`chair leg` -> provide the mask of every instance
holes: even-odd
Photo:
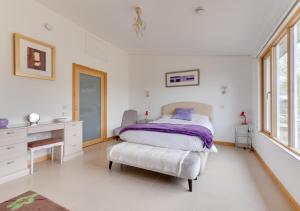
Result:
[[[54,147],[55,146],[51,147],[51,159],[53,162],[54,156]]]
[[[109,170],[111,170],[112,164],[114,162],[110,161],[109,162]]]
[[[189,191],[190,192],[192,192],[192,180],[190,179],[188,179]]]
[[[31,151],[31,163],[30,170],[30,174],[33,174],[33,170],[35,169],[33,169],[34,161],[34,153],[35,152]]]
[[[61,165],[63,162],[63,156],[64,158],[63,154],[64,150],[64,145],[61,145],[60,149],[61,147],[61,150],[60,157],[61,155],[60,160]]]

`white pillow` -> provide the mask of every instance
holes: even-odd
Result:
[[[192,114],[192,121],[199,122],[199,121],[203,121],[204,120],[209,121],[209,117],[204,115],[196,114]]]

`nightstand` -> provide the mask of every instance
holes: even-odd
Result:
[[[252,150],[252,136],[253,130],[251,126],[252,125],[237,125],[235,128],[235,142],[236,150],[239,147],[246,149],[248,149]],[[244,140],[242,144],[241,142],[242,138]]]

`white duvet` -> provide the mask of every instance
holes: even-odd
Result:
[[[213,145],[210,150],[203,147],[203,141],[199,137],[191,136],[180,134],[176,134],[159,132],[147,131],[133,131],[129,130],[122,133],[120,136],[121,139],[128,142],[135,143],[144,144],[154,146],[164,147],[174,149],[179,149],[189,151],[200,151],[198,152],[206,151],[210,151],[217,152],[217,148]],[[150,122],[153,123],[159,123],[180,124],[190,124],[199,125],[203,126],[207,128],[213,133],[214,133],[212,125],[207,116],[193,115],[192,121],[181,120],[175,119],[171,119],[171,116],[165,116],[155,121]]]

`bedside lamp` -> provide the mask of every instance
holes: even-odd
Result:
[[[244,118],[243,119],[243,123],[242,121],[241,125],[247,125],[248,124],[247,121],[246,113],[244,111],[240,113],[240,117]]]
[[[144,117],[145,115],[145,120],[147,120],[149,115],[149,111],[145,111]]]

